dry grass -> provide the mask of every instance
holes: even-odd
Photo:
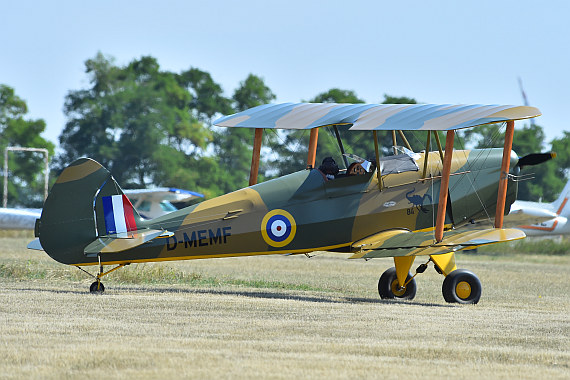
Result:
[[[413,302],[388,302],[379,300],[375,287],[379,275],[392,264],[391,260],[353,261],[340,254],[320,254],[313,258],[279,256],[205,260],[160,264],[133,265],[105,277],[106,293],[100,296],[88,294],[89,279],[76,269],[57,264],[44,254],[25,250],[26,234],[0,237],[0,378],[182,378],[377,378],[387,376],[432,378],[438,377],[471,378],[568,378],[570,373],[569,324],[570,255],[461,255],[458,264],[478,274],[485,288],[479,305],[462,306],[445,304],[441,295],[442,278],[431,269],[418,277],[418,294]]]

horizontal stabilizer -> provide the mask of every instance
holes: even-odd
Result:
[[[86,256],[95,256],[100,253],[114,253],[124,251],[141,245],[159,237],[173,236],[173,233],[167,231],[147,229],[149,230],[145,230],[133,231],[126,234],[116,234],[103,236],[98,238],[87,246],[84,251]]]
[[[370,258],[427,255],[434,255],[457,251],[465,249],[472,249],[479,246],[521,239],[526,236],[521,230],[508,228],[502,229],[490,228],[484,229],[463,231],[459,230],[451,230],[446,232],[442,241],[436,244],[433,238],[433,231],[427,231],[407,232],[404,230],[392,230],[377,234],[357,242],[352,247],[362,249],[350,258]],[[370,245],[361,245],[364,242]],[[392,233],[390,237],[388,233]],[[376,235],[377,239],[373,239]]]

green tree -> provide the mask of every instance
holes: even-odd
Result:
[[[555,166],[555,175],[560,181],[551,186],[551,193],[545,196],[545,200],[554,200],[562,190],[570,175],[569,171],[570,165],[570,132],[564,131],[562,137],[553,139],[551,143],[552,152],[556,152],[556,157],[551,161]]]
[[[241,82],[238,88],[234,92],[232,97],[235,111],[238,112],[261,105],[269,103],[276,99],[276,96],[266,84],[262,78],[253,74],[249,74],[245,80]]]
[[[210,173],[217,173],[216,160],[205,159],[205,151],[212,136],[210,131],[203,126],[203,121],[215,113],[213,105],[205,100],[204,89],[204,73],[192,69],[182,74],[161,71],[158,63],[153,57],[144,57],[134,60],[124,67],[117,66],[112,59],[98,53],[96,57],[86,62],[86,71],[90,80],[90,88],[72,91],[67,94],[64,110],[68,120],[60,138],[62,153],[58,158],[60,169],[81,156],[89,156],[104,164],[125,187],[145,187],[149,185],[175,185],[209,193]],[[198,169],[206,164],[211,168],[205,175]],[[188,86],[196,90],[194,96],[189,92]]]
[[[217,158],[221,168],[223,168],[225,174],[221,183],[224,192],[232,191],[244,187],[248,185],[249,175],[252,156],[252,149],[254,134],[254,130],[247,128],[220,128],[215,133],[214,145]],[[250,73],[247,78],[239,84],[232,97],[234,111],[241,111],[271,102],[277,97],[265,83],[262,78]],[[264,146],[266,146],[277,136],[267,129],[264,134]],[[260,181],[263,181],[265,171],[267,168],[262,156],[259,172]]]
[[[381,104],[417,104],[417,101],[413,98],[408,97],[404,96],[396,96],[385,94],[384,95],[384,99]]]
[[[48,149],[50,158],[54,153],[54,144],[44,139],[40,134],[44,131],[46,126],[43,119],[29,120],[24,118],[28,111],[26,102],[16,95],[14,89],[5,85],[0,85],[0,157],[1,168],[4,164],[4,149],[9,146],[39,148]],[[8,197],[9,206],[42,207],[44,193],[44,155],[28,152],[9,152],[8,158],[9,164]]]
[[[333,88],[317,95],[311,100],[308,102],[321,103],[351,103],[353,104],[364,103],[364,101],[358,97],[354,91],[350,90],[344,90],[336,88]]]
[[[231,100],[223,96],[223,90],[221,86],[215,82],[209,73],[196,68],[192,68],[183,72],[178,76],[179,82],[191,95],[191,100],[189,106],[192,114],[196,119],[211,126],[212,119],[217,113],[226,114],[232,113],[233,109],[231,105]]]

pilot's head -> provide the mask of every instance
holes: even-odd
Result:
[[[332,157],[327,157],[325,158],[324,158],[320,167],[319,166],[319,170],[328,176],[328,175],[332,175],[333,177],[338,174],[339,170],[338,166]]]

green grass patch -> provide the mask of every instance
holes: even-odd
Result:
[[[208,276],[195,272],[190,273],[178,270],[166,265],[155,265],[139,264],[120,269],[103,278],[104,282],[124,284],[178,284],[196,287],[208,287],[231,286],[274,289],[309,291],[326,291],[329,290],[300,283],[289,283],[260,279],[241,279],[229,277],[222,277]],[[47,267],[29,259],[26,263],[17,262],[0,264],[0,278],[23,280],[54,279],[80,281],[89,277],[80,271],[73,270],[68,267],[56,268]]]
[[[83,274],[71,271],[66,267],[56,268],[58,267],[47,266],[33,260],[28,260],[25,262],[10,262],[0,263],[0,278],[27,280],[46,279],[79,280],[85,277]]]
[[[0,230],[0,238],[22,238],[29,239],[30,241],[34,239],[34,232],[31,230]]]
[[[222,286],[233,286],[259,288],[266,288],[292,290],[315,291],[326,291],[326,289],[314,287],[306,284],[287,283],[261,279],[241,279],[224,276],[225,277],[207,276],[197,272],[187,272],[176,269],[166,265],[150,265],[142,264],[135,266],[126,268],[113,273],[109,278],[116,282],[132,284],[181,284],[198,287],[203,286],[213,287]]]
[[[0,277],[4,278],[21,279],[41,279],[46,278],[48,272],[44,269],[38,268],[28,264],[0,264]]]

